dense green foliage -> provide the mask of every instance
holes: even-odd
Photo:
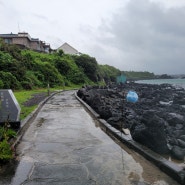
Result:
[[[121,71],[120,70],[115,68],[115,67],[107,65],[99,65],[99,71],[100,77],[104,77],[103,78],[106,83],[110,82],[114,82],[116,81],[116,77],[120,75],[121,73]]]
[[[91,81],[96,82],[98,82],[98,64],[95,58],[91,57],[87,55],[83,54],[84,55],[77,56],[73,56],[73,57],[75,61],[75,62],[79,68],[83,70],[83,71]]]
[[[16,137],[16,132],[9,128],[9,127],[8,123],[5,123],[4,125],[0,127],[0,162],[5,162],[13,158],[13,150],[11,148],[11,144],[9,143],[9,139],[13,137]]]
[[[58,87],[79,85],[86,84],[93,84],[101,82],[107,83],[116,81],[116,77],[120,75],[121,71],[112,66],[106,65],[99,65],[95,58],[85,54],[77,55],[69,55],[60,50],[51,54],[41,53],[36,52],[29,50],[20,50],[17,46],[13,45],[9,45],[4,43],[0,40],[0,88],[13,89],[30,89],[47,87],[48,83],[52,87]],[[153,78],[155,74],[147,72],[134,72],[124,72],[128,79],[140,79]]]
[[[15,46],[11,45],[7,45],[1,42],[0,47],[0,87],[2,88],[21,89],[19,88],[28,89],[32,89],[35,87],[45,87],[50,83],[50,87],[59,86],[63,86],[64,82],[68,85],[72,83],[77,84],[89,82],[89,80],[83,72],[78,67],[71,56],[65,55],[61,55],[61,52],[52,54],[37,53],[37,52],[26,50],[20,50]]]
[[[11,149],[10,145],[7,140],[4,140],[0,142],[0,161],[3,162],[7,161],[13,158],[13,153]]]
[[[92,84],[99,82],[105,79],[106,82],[111,81],[115,81],[116,76],[120,71],[112,66],[108,66],[98,65],[96,59],[87,55],[83,54],[78,56],[63,54],[65,53],[61,50],[52,54],[40,53],[28,50],[20,50],[17,46],[13,45],[8,45],[0,41],[0,88],[13,89],[32,89],[36,87],[41,88],[46,87],[49,83],[50,87],[63,87],[64,85],[69,86],[73,85]]]

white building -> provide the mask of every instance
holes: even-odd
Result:
[[[81,53],[77,51],[79,50],[77,50],[71,46],[67,43],[65,43],[56,50],[64,50],[62,51],[66,54],[78,55]]]

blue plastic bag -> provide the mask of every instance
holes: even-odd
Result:
[[[138,101],[138,97],[137,93],[133,91],[129,91],[126,97],[127,102],[136,103]]]

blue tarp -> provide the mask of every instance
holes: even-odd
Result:
[[[119,75],[121,76],[117,76],[116,81],[118,83],[125,83],[126,81],[126,76],[124,75]]]

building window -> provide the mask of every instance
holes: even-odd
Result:
[[[8,44],[11,44],[12,43],[12,39],[11,38],[8,38],[4,39],[4,42]]]

